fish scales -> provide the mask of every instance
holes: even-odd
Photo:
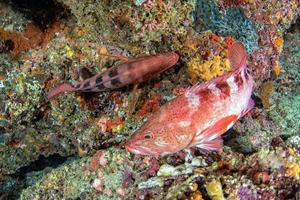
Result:
[[[117,66],[113,67],[102,73],[85,80],[77,83],[73,85],[66,83],[59,85],[51,91],[48,95],[48,100],[52,99],[58,95],[65,92],[72,92],[76,91],[87,92],[97,92],[110,90],[120,88],[130,84],[136,84],[146,80],[164,71],[173,66],[177,63],[179,59],[179,55],[174,52],[169,52],[165,53],[160,53],[160,54],[141,57],[128,61]]]
[[[162,106],[160,110],[152,115],[148,120],[132,137],[125,145],[126,149],[133,153],[145,155],[149,155],[158,156],[177,152],[185,148],[195,146],[207,150],[219,150],[222,146],[222,142],[221,135],[234,125],[237,120],[251,110],[254,104],[251,98],[253,84],[253,80],[246,67],[246,52],[242,42],[235,42],[229,50],[229,59],[233,70],[231,72],[211,80],[205,83],[199,83],[186,90],[184,94],[169,102]]]

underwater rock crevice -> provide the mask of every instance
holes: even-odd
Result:
[[[47,171],[49,171],[58,167],[64,164],[68,161],[70,157],[64,157],[58,154],[54,154],[47,157],[40,155],[38,159],[35,161],[26,166],[19,168],[17,172],[8,176],[10,178],[7,178],[3,180],[1,180],[0,184],[1,188],[0,190],[0,194],[5,194],[4,199],[19,199],[20,194],[22,190],[30,186],[40,179],[38,178],[43,174],[48,172],[44,171],[48,168],[49,170]],[[2,195],[1,197],[0,199],[2,199]]]
[[[47,30],[54,22],[62,18],[65,18],[70,15],[68,10],[60,3],[54,0],[45,0],[41,1],[37,0],[12,0],[8,1],[5,1],[5,3],[9,4],[16,10],[25,15],[25,17],[31,20],[43,31]]]
[[[18,171],[14,174],[12,176],[20,177],[21,179],[25,177],[26,175],[27,174],[33,171],[41,171],[48,167],[55,168],[61,165],[67,161],[69,157],[64,157],[58,154],[54,154],[47,157],[40,155],[38,159],[27,166],[22,167],[18,169]]]

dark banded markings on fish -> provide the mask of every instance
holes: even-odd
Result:
[[[222,83],[217,83],[216,86],[221,92],[220,95],[221,97],[225,98],[229,97],[230,93],[230,89],[229,85],[225,82],[220,82]]]
[[[236,75],[234,81],[235,79],[235,83],[238,87],[239,89],[243,84],[243,80],[240,73],[239,75],[238,73],[237,77]]]
[[[94,90],[91,88],[87,88],[89,89],[84,89],[84,92],[92,92]]]
[[[81,84],[77,84],[73,87],[77,89],[80,88]]]
[[[98,90],[103,90],[107,88],[103,85],[105,84],[100,84],[96,86]]]
[[[250,72],[249,69],[246,69],[244,74],[245,74],[246,81],[247,80],[249,80],[249,76]]]
[[[213,95],[213,91],[211,90],[210,90],[204,89],[206,90],[202,90],[199,94],[199,96],[203,97],[204,98],[208,98],[212,93]]]
[[[215,83],[213,83],[209,85],[208,88],[208,89],[210,92],[211,93],[215,95],[219,96],[221,92],[219,88],[217,88]]]
[[[103,81],[103,77],[102,76],[98,76],[95,81],[97,85],[98,84],[101,83]]]
[[[84,82],[83,89],[89,87],[90,86],[90,82],[89,81],[85,83]]]
[[[121,82],[117,77],[116,79],[112,79],[110,82],[112,86],[117,86],[121,84]]]
[[[111,77],[112,78],[118,75],[118,69],[116,68],[114,68],[110,70],[108,74],[110,78]]]

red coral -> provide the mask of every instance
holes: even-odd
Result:
[[[271,178],[269,174],[270,173],[263,171],[265,172],[258,172],[254,174],[253,178],[255,182],[255,183],[259,184],[264,183],[262,184],[267,184],[269,183]]]
[[[210,37],[211,40],[214,41],[219,42],[220,40],[220,36],[216,35],[217,34],[212,34]]]
[[[112,133],[114,127],[115,127],[124,123],[124,121],[120,118],[116,118],[118,119],[111,119],[107,120],[106,127],[107,125],[107,127],[106,131]]]
[[[54,22],[43,34],[43,40],[41,45],[43,46],[41,47],[45,47],[53,38],[55,33],[56,33],[60,32],[61,28],[61,23],[57,21],[58,22]]]
[[[114,93],[111,97],[112,101],[116,102],[114,103],[120,105],[121,103],[122,105],[123,101],[121,97],[118,93]]]
[[[142,107],[137,113],[137,116],[140,117],[148,116],[149,114],[154,112],[158,110],[159,108],[161,97],[161,95],[159,94],[157,95],[156,95],[145,102]]]
[[[106,158],[105,160],[104,153],[101,151],[97,151],[93,156],[91,159],[89,167],[90,171],[95,171],[100,167],[105,167],[107,163]]]
[[[143,176],[146,176],[148,179],[148,177],[152,177],[155,176],[160,167],[159,162],[154,158],[153,158],[149,161],[149,165],[150,165],[148,169],[144,172],[143,171]]]
[[[231,47],[231,46],[234,42],[234,38],[230,36],[227,36],[225,39],[225,43],[224,48],[228,48],[227,49]]]
[[[27,24],[26,31],[22,33],[6,31],[4,29],[0,29],[0,37],[4,39],[5,40],[10,40],[13,42],[14,48],[12,52],[13,57],[14,56],[18,56],[21,52],[26,51],[30,49],[39,47],[40,46],[46,46],[46,45],[53,37],[55,32],[58,32],[60,29],[60,25],[57,21],[57,23],[55,23],[44,32],[41,31],[38,27],[31,23]]]
[[[21,147],[22,143],[21,141],[17,139],[13,139],[13,140],[9,142],[9,146],[15,149],[17,149]]]
[[[34,48],[40,45],[42,41],[42,33],[40,29],[32,24],[28,24],[24,33],[10,32],[5,32],[4,30],[0,31],[2,32],[2,36],[3,38],[8,40],[9,39],[13,41],[14,45],[13,55],[17,55],[21,52],[27,50],[31,48]]]

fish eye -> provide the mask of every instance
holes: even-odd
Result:
[[[144,136],[145,139],[149,139],[153,138],[153,134],[150,132],[146,132]]]
[[[147,133],[144,137],[146,138],[144,139],[150,139],[152,137],[148,134]]]

